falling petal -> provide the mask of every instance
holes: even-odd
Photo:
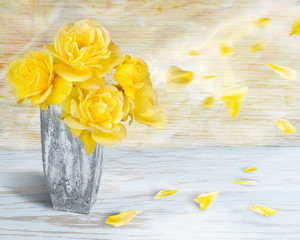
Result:
[[[257,185],[257,182],[255,181],[233,181],[233,182],[242,184],[247,185]]]
[[[219,193],[219,191],[215,192],[213,192],[201,194],[199,195],[194,199],[193,200],[198,203],[199,203],[199,204],[201,208],[201,210],[205,210],[218,195]]]
[[[210,97],[205,98],[202,104],[203,106],[204,107],[208,109],[212,107],[214,105],[215,99],[213,96],[208,96]]]
[[[154,196],[153,199],[158,199],[170,196],[178,192],[178,190],[163,190],[161,191]]]
[[[295,80],[297,78],[297,74],[296,70],[293,69],[288,67],[281,66],[275,65],[271,63],[267,63],[267,65],[271,67],[273,71],[284,78],[288,80]]]
[[[291,36],[292,35],[300,35],[300,16],[298,16],[293,23],[292,28],[292,30],[289,35]]]
[[[206,79],[219,77],[218,75],[203,75],[203,78],[208,78]]]
[[[139,211],[137,210],[128,210],[119,214],[110,216],[108,217],[107,218],[105,223],[113,226],[118,227],[126,225],[137,215]]]
[[[190,50],[188,53],[188,55],[192,56],[196,56],[200,54],[200,51],[194,50]]]
[[[246,96],[248,89],[248,87],[235,87],[237,88],[233,88],[225,90],[222,97],[220,98],[221,100],[228,109],[231,116],[231,118],[235,118],[236,114],[238,113],[243,102]]]
[[[252,45],[250,49],[251,53],[252,52],[262,51],[265,47],[264,43],[261,41],[256,41],[255,44]]]
[[[228,56],[233,53],[233,48],[230,47],[225,44],[221,43],[220,46],[220,55],[223,56]]]
[[[276,210],[263,205],[253,205],[249,207],[251,208],[250,209],[262,215],[266,216],[270,216],[276,214],[277,214],[278,211]]]
[[[257,168],[255,167],[249,167],[244,170],[245,174],[247,172],[252,172],[257,171]]]
[[[257,27],[262,28],[268,25],[268,23],[273,19],[269,18],[258,18],[255,22],[257,26]]]
[[[175,66],[170,66],[168,69],[168,77],[167,84],[170,88],[174,89],[182,87],[188,84],[192,81],[194,74],[193,72],[189,71],[185,71]]]
[[[296,130],[296,129],[288,120],[284,119],[280,119],[276,121],[276,124],[280,131],[286,134],[291,134],[297,131]]]

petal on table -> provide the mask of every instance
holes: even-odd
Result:
[[[257,171],[257,167],[249,167],[244,170],[245,174],[247,172],[252,172]]]
[[[137,215],[139,211],[137,210],[128,210],[126,211],[116,215],[108,216],[105,223],[113,226],[118,227],[126,225]]]
[[[257,182],[255,181],[233,181],[233,182],[242,184],[247,185],[257,185]]]
[[[218,195],[219,193],[219,191],[215,192],[211,192],[198,195],[195,199],[192,199],[196,202],[200,204],[201,210],[205,210]]]
[[[250,209],[262,215],[266,216],[270,216],[276,214],[277,214],[278,211],[276,210],[263,205],[253,205],[249,207],[251,208]]]
[[[170,196],[178,192],[178,190],[162,190],[154,196],[153,199],[158,199]]]
[[[200,54],[200,51],[194,50],[190,50],[189,52],[188,50],[188,55],[192,56],[196,56]]]

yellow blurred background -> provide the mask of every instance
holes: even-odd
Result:
[[[6,68],[10,60],[21,56],[31,50],[42,50],[44,44],[51,43],[58,28],[65,24],[87,18],[97,19],[110,33],[112,40],[121,47],[125,54],[143,58],[149,65],[152,81],[157,93],[159,104],[168,110],[168,126],[163,131],[135,123],[128,128],[128,137],[117,147],[136,146],[169,146],[173,147],[202,146],[300,146],[300,80],[290,81],[282,79],[267,67],[266,62],[295,68],[300,74],[300,36],[288,36],[293,22],[300,13],[300,1],[242,0],[210,0],[204,1],[172,0],[158,1],[126,0],[80,1],[72,0],[64,1],[38,0],[32,1],[0,1],[0,149],[40,148],[39,109],[31,106],[29,102],[17,105],[11,90],[4,79]],[[249,86],[249,91],[240,111],[235,119],[231,119],[226,107],[218,99],[212,108],[206,110],[202,105],[202,101],[213,93],[217,98],[222,90],[234,86]],[[185,70],[193,71],[195,76],[191,84],[176,90],[167,89],[166,80],[167,67],[175,65]],[[289,120],[299,131],[293,134],[285,135],[276,128],[275,121],[281,118]],[[225,43],[234,48],[234,53],[226,59],[219,57],[219,43]],[[250,47],[258,40],[264,41],[266,48],[259,52],[249,52]],[[266,27],[260,28],[254,26],[255,19],[265,17],[272,19]],[[199,51],[200,55],[192,56],[187,53],[191,50]],[[207,80],[202,75],[218,75],[219,77]]]

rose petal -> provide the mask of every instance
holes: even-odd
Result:
[[[286,134],[291,134],[297,131],[296,130],[296,129],[288,120],[284,119],[280,119],[276,121],[276,124],[280,131]]]
[[[265,47],[264,43],[261,41],[256,41],[255,44],[252,45],[250,49],[251,53],[252,52],[262,51]]]
[[[298,16],[293,23],[292,28],[292,30],[289,35],[291,36],[292,35],[300,35],[300,16]]]
[[[198,203],[199,203],[199,204],[201,208],[201,210],[205,210],[218,195],[219,193],[219,191],[215,192],[213,192],[201,194],[199,195],[194,199],[193,200]]]
[[[268,23],[273,19],[269,18],[265,18],[265,17],[263,18],[258,18],[255,22],[257,26],[257,27],[262,28],[268,25]]]
[[[93,153],[96,146],[96,142],[92,137],[90,132],[86,131],[82,131],[81,135],[80,136],[81,139],[84,145],[86,153],[89,154]]]
[[[47,98],[51,93],[53,86],[54,85],[50,85],[46,90],[39,94],[31,97],[31,101],[33,106],[35,106],[39,104],[42,104]]]
[[[170,196],[178,192],[178,190],[162,190],[154,196],[153,199],[158,199]]]
[[[257,168],[255,167],[249,167],[244,170],[245,174],[247,172],[252,172],[257,171]]]
[[[47,99],[47,102],[50,104],[55,105],[59,104],[69,95],[71,91],[73,86],[72,82],[70,82],[61,77],[57,75],[55,77],[53,81],[53,88],[50,94]]]
[[[233,181],[233,182],[242,184],[247,185],[257,185],[257,182],[255,181]]]
[[[192,80],[194,76],[194,73],[190,71],[185,71],[175,66],[170,66],[168,69],[168,75],[167,84],[169,88],[176,89],[182,87],[190,83]]]
[[[270,216],[276,214],[277,214],[278,211],[276,210],[263,205],[253,205],[249,207],[251,208],[250,209],[262,215],[266,216]]]
[[[208,78],[206,79],[219,77],[218,75],[203,75],[203,78]]]
[[[188,50],[188,55],[192,56],[196,56],[200,54],[200,51],[194,50],[190,50],[189,52]]]
[[[92,138],[97,142],[100,144],[105,145],[113,145],[121,141],[122,140],[126,137],[127,133],[125,126],[123,124],[119,124],[119,130],[115,132],[97,132],[99,133],[93,132],[92,134]]]
[[[243,102],[246,96],[248,89],[248,87],[235,87],[237,88],[233,88],[225,90],[222,97],[220,98],[221,100],[227,107],[231,116],[231,118],[235,118],[236,114],[238,113]]]
[[[204,107],[208,109],[212,107],[214,105],[215,99],[213,96],[208,96],[210,97],[205,98],[202,104],[203,106]]]
[[[74,118],[73,117],[69,115],[70,116],[65,117],[63,120],[68,127],[72,129],[82,130],[86,130],[92,132],[98,132],[97,130],[93,128],[82,124]]]
[[[87,80],[88,81],[80,82],[74,82],[74,85],[83,89],[89,90],[93,91],[91,90],[96,90],[104,86],[105,84],[104,78],[101,78],[93,77]]]
[[[223,56],[228,56],[232,54],[233,52],[233,48],[226,45],[227,44],[222,43],[219,45],[220,51],[220,55]]]
[[[269,63],[266,64],[271,67],[273,71],[284,78],[288,80],[295,80],[297,77],[297,71],[293,69],[288,67],[280,66]]]
[[[63,64],[55,64],[53,67],[54,72],[62,77],[68,81],[73,82],[81,82],[86,81],[92,77],[93,75],[93,73],[89,71],[80,71],[73,68],[67,65]]]
[[[113,226],[118,227],[126,225],[138,214],[139,210],[128,210],[126,211],[116,215],[108,216],[105,223]]]

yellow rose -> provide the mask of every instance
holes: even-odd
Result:
[[[122,57],[122,50],[110,40],[109,32],[96,20],[86,19],[88,20],[82,20],[76,23],[67,24],[60,28],[55,37],[55,45],[44,45],[45,49],[58,60],[59,63],[54,65],[54,72],[68,80],[74,82],[82,82],[88,80],[94,75],[99,78],[103,77],[107,73],[111,72],[114,66],[118,65],[121,61]]]
[[[122,61],[119,66],[116,67],[116,71],[114,75],[114,79],[119,83],[124,90],[126,95],[130,98],[133,99],[135,98],[136,91],[144,86],[144,84],[145,80],[149,78],[148,66],[147,65],[142,59],[138,58],[131,58],[130,56],[126,55]]]
[[[61,105],[64,111],[62,117],[63,120],[75,137],[80,137],[85,146],[87,154],[89,154],[93,152],[97,142],[103,145],[111,145],[120,141],[126,137],[126,128],[121,122],[128,108],[124,103],[124,99],[123,92],[113,85],[106,85],[99,89],[92,91],[85,90],[77,87],[74,87],[71,93]]]
[[[9,64],[6,76],[6,80],[13,89],[19,104],[20,103],[30,98],[31,98],[32,105],[40,105],[42,109],[45,109],[48,104],[52,104],[56,105],[63,101],[70,92],[72,88],[72,83],[67,81],[59,76],[55,76],[53,72],[53,61],[51,56],[43,52],[31,51],[22,57],[14,60]]]
[[[143,87],[139,89],[136,93],[134,103],[133,114],[134,118],[137,122],[155,127],[161,129],[166,127],[166,110],[157,105],[157,100],[155,92],[152,87],[152,85],[150,79],[148,79],[145,83]]]

